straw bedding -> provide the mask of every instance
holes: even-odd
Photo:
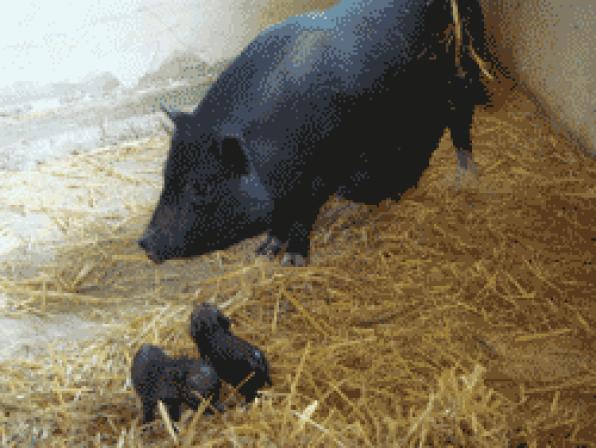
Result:
[[[460,192],[453,188],[456,160],[447,133],[418,187],[407,192],[399,202],[385,202],[379,207],[350,207],[335,215],[329,211],[344,205],[332,200],[322,213],[314,233],[311,264],[305,268],[287,268],[252,256],[257,240],[243,242],[232,249],[185,261],[173,261],[156,268],[134,246],[154,204],[139,204],[120,228],[88,224],[86,237],[63,245],[56,262],[31,279],[0,280],[0,291],[10,296],[12,314],[73,312],[105,326],[101,335],[83,343],[47,348],[40,357],[2,363],[0,390],[0,443],[4,446],[284,446],[370,446],[496,447],[501,446],[591,446],[596,440],[596,323],[594,259],[596,201],[594,160],[551,131],[532,104],[522,93],[514,92],[499,111],[478,110],[472,133],[480,177],[468,180]],[[130,358],[143,342],[158,344],[171,354],[196,355],[187,329],[192,305],[205,300],[217,302],[233,318],[233,331],[267,351],[274,383],[250,409],[243,410],[233,389],[225,387],[222,396],[230,410],[213,418],[186,411],[176,433],[164,414],[150,428],[140,429],[140,407],[129,380]],[[165,139],[159,157],[166,157]]]

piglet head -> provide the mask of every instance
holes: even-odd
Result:
[[[191,315],[190,332],[192,338],[196,341],[200,340],[204,335],[213,333],[222,330],[228,332],[230,328],[230,321],[214,304],[202,303],[195,307]]]

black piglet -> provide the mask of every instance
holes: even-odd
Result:
[[[174,358],[167,356],[161,348],[150,344],[143,344],[134,356],[131,369],[131,377],[134,388],[143,404],[143,423],[151,422],[154,418],[155,409],[158,400],[163,402],[167,408],[171,419],[179,421],[182,402],[194,410],[198,408],[200,401],[195,392],[204,398],[212,397],[212,405],[221,412],[223,408],[219,402],[220,380],[214,368],[204,360],[192,359],[186,357]],[[210,413],[209,407],[205,413]]]
[[[191,315],[190,332],[202,357],[206,358],[214,367],[217,373],[222,380],[234,386],[243,382],[249,375],[254,374],[238,390],[244,397],[247,403],[252,402],[258,392],[265,384],[272,385],[268,363],[264,353],[253,345],[231,333],[229,319],[214,305],[203,303],[196,306]]]

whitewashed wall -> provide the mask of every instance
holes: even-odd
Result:
[[[587,150],[596,155],[596,0],[482,0],[488,31],[493,40],[495,52],[519,82],[523,84],[533,93],[556,124],[560,124],[574,135]]]

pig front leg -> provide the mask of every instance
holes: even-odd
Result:
[[[285,266],[306,266],[310,248],[310,234],[321,207],[334,192],[322,178],[317,176],[309,182],[302,183],[289,195],[275,202],[272,220],[272,227],[266,239],[257,250],[257,254],[266,255],[272,258],[279,254],[285,244],[286,250],[281,262]]]
[[[275,201],[272,216],[272,221],[271,228],[265,240],[257,249],[256,254],[266,256],[271,260],[281,253],[288,240],[289,230],[291,223],[290,219],[292,211],[288,204],[290,202],[287,197],[279,200]]]
[[[287,231],[287,242],[286,251],[280,263],[284,266],[306,266],[310,249],[310,235],[318,215],[319,211],[324,204],[334,192],[327,183],[320,177],[316,177],[306,185],[309,187],[298,191],[291,200],[288,200]]]
[[[289,224],[287,215],[288,211],[283,205],[283,203],[277,203],[274,209],[272,220],[272,227],[263,243],[258,247],[256,251],[258,255],[266,256],[271,260],[281,253],[287,241]]]
[[[290,228],[287,248],[281,262],[281,266],[296,266],[301,267],[306,266],[310,248],[310,233],[316,219],[316,213],[313,214],[309,209],[309,216],[304,216],[300,219],[293,222]]]

